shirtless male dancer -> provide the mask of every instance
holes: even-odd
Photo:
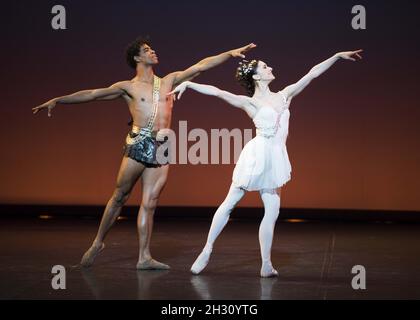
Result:
[[[173,103],[172,97],[167,97],[167,93],[184,81],[193,79],[201,73],[219,65],[226,61],[231,57],[244,58],[243,54],[257,46],[252,43],[246,46],[206,58],[185,70],[171,73],[160,79],[154,75],[153,67],[159,63],[158,58],[149,41],[139,37],[127,48],[126,56],[128,65],[136,70],[136,76],[130,80],[118,82],[107,88],[80,91],[70,95],[55,98],[39,106],[32,109],[34,114],[46,109],[50,118],[52,109],[58,104],[75,104],[101,100],[113,100],[121,97],[126,101],[133,120],[133,126],[126,140],[124,155],[118,175],[115,190],[106,207],[96,237],[91,246],[84,255],[80,264],[84,267],[90,267],[99,253],[105,248],[104,239],[118,217],[136,182],[141,178],[142,188],[142,201],[138,216],[137,223],[139,238],[139,259],[137,265],[137,270],[169,270],[169,266],[153,259],[150,250],[150,242],[152,233],[154,213],[158,203],[159,197],[167,181],[169,166],[160,164],[156,159],[156,153],[157,149],[164,139],[165,131],[170,128]]]

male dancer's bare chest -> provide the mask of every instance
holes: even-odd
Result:
[[[130,89],[129,109],[134,121],[137,126],[145,126],[154,111],[153,96],[153,89],[152,85],[144,84],[139,85],[133,85]],[[173,100],[171,97],[167,97],[167,93],[170,92],[171,86],[169,86],[163,81],[160,90],[158,108],[156,118],[156,124],[158,128],[166,127],[170,123],[170,119],[172,114]]]

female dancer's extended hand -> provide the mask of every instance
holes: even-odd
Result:
[[[362,59],[362,56],[359,54],[364,51],[363,50],[359,50],[355,51],[341,52],[337,53],[337,56],[343,59],[348,60],[354,61],[358,60],[356,58]]]
[[[174,90],[168,93],[167,96],[173,95],[174,102],[176,99],[180,100],[182,95],[187,88],[190,83],[190,81],[185,81],[177,86]],[[178,93],[178,97],[176,97],[176,93]]]

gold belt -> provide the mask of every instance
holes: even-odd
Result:
[[[145,138],[145,137],[156,138],[157,133],[156,131],[152,131],[147,128],[142,128],[135,126],[134,125],[130,133],[138,134],[134,137],[132,137],[130,136],[132,135],[128,134],[126,139],[126,143],[132,145],[132,144],[136,144]]]

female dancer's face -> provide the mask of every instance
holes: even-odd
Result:
[[[275,79],[275,77],[272,72],[273,69],[270,67],[264,62],[260,60],[258,63],[257,69],[256,70],[256,74],[253,76],[255,80],[267,81],[271,81]]]

